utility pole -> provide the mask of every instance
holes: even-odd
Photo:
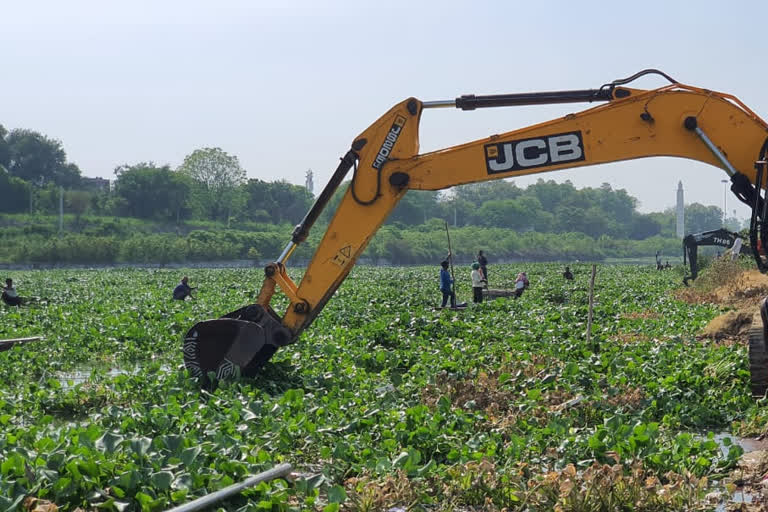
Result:
[[[59,236],[63,236],[63,218],[64,206],[63,208],[64,200],[63,201],[64,194],[64,190],[63,186],[60,187],[59,204]]]
[[[726,208],[727,190],[727,185],[730,181],[726,179],[722,179],[721,181],[724,185],[723,207],[723,218],[722,225],[724,229],[726,226],[727,212]]]

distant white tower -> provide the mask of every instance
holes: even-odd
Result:
[[[314,186],[313,181],[313,172],[310,168],[306,173],[305,178],[305,187],[312,195]]]
[[[679,239],[685,237],[684,208],[684,193],[682,183],[683,182],[679,181],[677,192],[676,217],[676,233]]]

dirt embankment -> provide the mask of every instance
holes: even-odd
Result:
[[[690,288],[681,289],[674,292],[677,298],[690,303],[710,303],[732,308],[714,319],[701,331],[701,339],[714,339],[721,343],[737,343],[743,345],[747,343],[748,332],[757,313],[761,302],[768,294],[768,277],[756,270],[745,270],[732,266],[722,264],[715,268],[708,269],[708,279]],[[739,461],[737,469],[723,480],[724,488],[707,496],[710,505],[718,504],[717,510],[727,511],[768,512],[768,451],[762,446],[756,449],[744,446],[746,452]]]
[[[760,301],[768,295],[768,276],[763,274],[756,270],[740,270],[735,272],[728,269],[720,274],[722,285],[714,287],[698,286],[677,290],[674,295],[679,299],[691,303],[711,303],[731,307],[731,310],[713,319],[701,332],[702,337],[720,340],[736,337],[745,336],[750,328],[753,316],[757,313]]]

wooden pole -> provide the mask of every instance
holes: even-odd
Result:
[[[453,265],[452,262],[452,257],[453,257],[447,220],[443,222],[445,222],[445,227],[447,238],[448,247],[450,256],[449,257],[449,262],[451,273],[451,277],[453,281],[452,289],[454,294],[456,294],[456,284]]]
[[[64,190],[62,185],[59,192],[59,236],[61,237],[63,234],[63,214],[64,210],[63,203]]]
[[[587,332],[586,334],[587,344],[589,344],[591,340],[591,330],[593,315],[594,290],[594,286],[596,273],[596,264],[593,264],[592,267],[589,292],[589,300],[588,315]]]

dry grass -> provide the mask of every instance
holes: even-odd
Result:
[[[608,340],[609,343],[613,343],[630,344],[650,341],[650,338],[646,335],[642,333],[633,333],[620,333],[611,336]]]
[[[625,407],[631,410],[639,408],[647,398],[643,390],[635,387],[627,387],[625,390],[613,396],[605,398],[603,402],[612,407]]]
[[[762,298],[768,295],[768,277],[754,269],[746,270],[738,263],[725,260],[715,260],[701,275],[690,288],[677,289],[673,294],[678,299],[690,303],[708,303],[732,306],[737,309],[743,309],[754,308]]]
[[[738,338],[746,336],[751,326],[753,316],[756,310],[754,308],[745,310],[727,312],[711,320],[701,332],[702,336],[719,340],[735,337]]]
[[[26,497],[22,503],[22,507],[25,512],[57,512],[59,509],[57,505],[49,501],[33,497]],[[80,510],[79,508],[76,510]]]
[[[500,473],[492,461],[482,460],[453,466],[447,469],[442,479],[410,479],[402,472],[377,479],[367,475],[347,480],[346,487],[350,500],[344,508],[349,511],[364,512],[386,510],[393,507],[401,507],[407,510],[510,512],[514,510],[551,510],[561,512],[611,511],[618,510],[661,511],[702,509],[702,500],[708,487],[707,479],[688,474],[682,475],[670,472],[662,476],[646,471],[639,462],[609,465],[596,463],[580,472],[572,464],[563,469],[542,474],[532,474],[525,462]],[[436,499],[427,507],[421,507],[426,495]]]

